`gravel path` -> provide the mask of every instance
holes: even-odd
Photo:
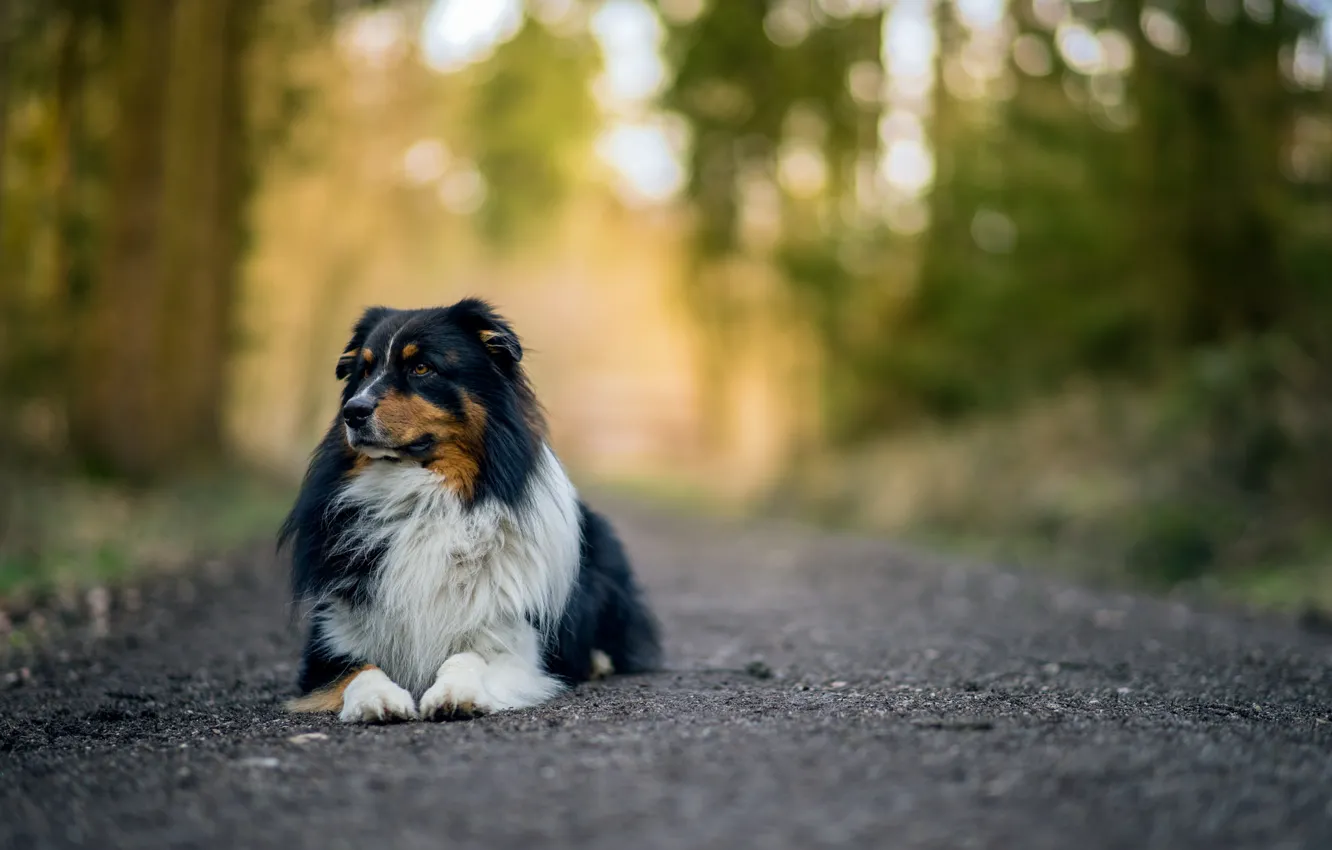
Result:
[[[880,542],[777,526],[743,528],[620,510],[615,515],[665,624],[669,670],[587,686],[542,708],[465,723],[359,728],[281,713],[298,650],[298,630],[284,606],[284,575],[266,549],[237,557],[194,583],[157,582],[134,612],[113,609],[109,636],[93,641],[69,636],[22,677],[0,678],[0,848],[90,847],[95,848],[608,848],[1056,848],[1332,848],[1332,640],[1276,622],[1054,584],[1035,577],[959,566]]]

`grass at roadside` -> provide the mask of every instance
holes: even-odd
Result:
[[[227,476],[195,477],[144,490],[68,477],[30,476],[6,483],[0,495],[0,611],[25,608],[53,592],[74,593],[94,586],[118,584],[149,573],[181,569],[255,540],[272,539],[295,494],[296,486],[245,473]],[[713,515],[726,512],[718,500],[687,484],[649,479],[619,480],[592,482],[586,490],[595,507],[610,508],[621,499],[659,510]]]
[[[953,529],[913,529],[896,536],[934,551],[972,560],[1040,570],[1097,586],[1141,592],[1179,594],[1287,614],[1332,613],[1332,544],[1312,543],[1301,556],[1255,565],[1247,569],[1212,573],[1173,585],[1149,579],[1127,569],[1118,554],[1059,545],[1029,534],[970,534]]]
[[[1332,535],[1309,534],[1300,550],[1283,557],[1206,573],[1192,579],[1171,583],[1129,566],[1128,538],[1097,543],[1074,536],[1071,541],[1032,531],[1028,522],[968,523],[964,509],[939,522],[920,519],[899,523],[881,521],[863,507],[876,495],[868,490],[839,501],[835,510],[822,511],[791,498],[774,498],[779,507],[729,498],[683,481],[641,477],[599,480],[584,489],[594,506],[611,507],[620,499],[658,511],[718,517],[770,517],[806,522],[826,528],[889,537],[936,552],[975,562],[981,561],[1040,571],[1100,587],[1158,594],[1176,594],[1264,610],[1294,614],[1318,611],[1324,619],[1332,612]],[[895,464],[881,479],[891,481],[904,470]],[[976,493],[992,495],[992,490],[977,486]]]
[[[139,490],[73,478],[27,477],[7,484],[0,516],[0,605],[20,608],[54,591],[76,591],[94,585],[115,584],[147,572],[172,570],[257,539],[273,536],[294,492],[292,487],[247,474],[230,476],[196,477],[153,489]]]

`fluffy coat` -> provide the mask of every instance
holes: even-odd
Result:
[[[522,347],[509,325],[486,303],[471,298],[447,308],[407,311],[372,308],[359,321],[335,371],[344,380],[343,409],[313,456],[301,490],[280,539],[291,551],[293,596],[310,607],[310,626],[292,710],[337,711],[346,722],[464,717],[538,704],[607,667],[624,674],[651,670],[660,662],[658,631],[611,525],[584,504],[546,440],[543,417],[520,365]]]

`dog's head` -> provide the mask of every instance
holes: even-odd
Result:
[[[449,307],[414,310],[368,309],[356,325],[348,345],[336,364],[336,377],[347,382],[342,395],[341,422],[348,446],[358,455],[358,467],[379,459],[418,463],[444,476],[462,495],[470,496],[486,452],[487,434],[497,428],[520,431],[530,438],[540,429],[540,416],[521,369],[522,347],[511,326],[489,305],[477,299],[466,299]]]

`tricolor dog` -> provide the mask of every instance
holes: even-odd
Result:
[[[313,455],[298,498],[280,533],[292,556],[292,591],[297,602],[310,605],[310,626],[299,674],[300,697],[288,704],[295,711],[334,711],[346,722],[453,719],[538,705],[570,686],[606,672],[634,673],[653,669],[660,657],[658,632],[618,540],[606,520],[585,506],[547,441],[544,416],[523,370],[521,343],[507,322],[482,300],[467,299],[449,307],[413,310],[369,308],[358,322],[335,370],[345,383],[340,413]]]

